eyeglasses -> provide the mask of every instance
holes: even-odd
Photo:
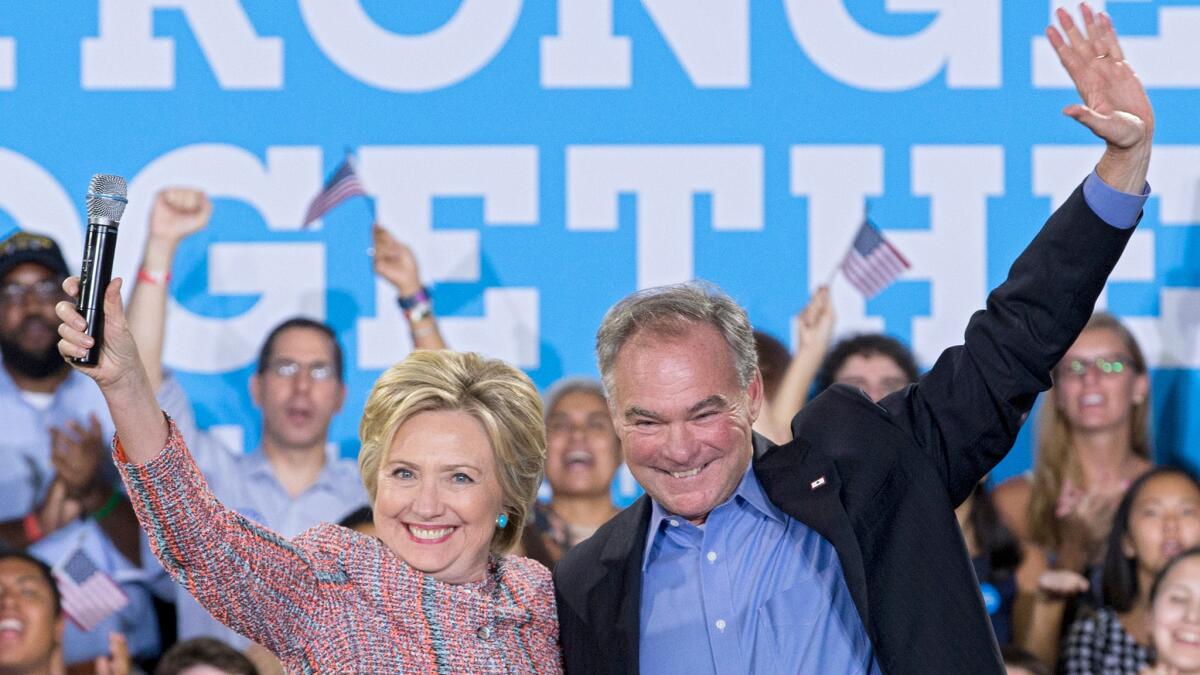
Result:
[[[291,360],[281,359],[273,361],[268,365],[267,372],[279,377],[287,379],[294,379],[303,369],[313,381],[324,381],[334,378],[335,372],[333,366],[321,362],[304,365]]]
[[[1083,378],[1090,370],[1099,376],[1112,376],[1119,375],[1132,366],[1128,362],[1128,357],[1117,356],[1113,358],[1096,357],[1092,359],[1071,359],[1060,364],[1054,373],[1059,377]]]
[[[52,280],[43,280],[32,284],[10,283],[0,287],[0,303],[8,305],[18,304],[30,296],[39,301],[48,303],[53,302],[64,296],[63,292],[58,281]]]

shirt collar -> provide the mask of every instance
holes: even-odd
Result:
[[[253,452],[245,456],[247,474],[256,477],[263,477],[268,478],[281,485],[274,468],[267,459],[261,446]],[[325,463],[315,482],[310,486],[308,490],[319,489],[334,490],[336,485],[336,463],[326,455]]]
[[[786,523],[786,515],[769,500],[756,476],[751,462],[732,496],[720,505],[713,509],[714,511],[728,504],[745,505],[759,514],[781,523]],[[669,512],[655,500],[651,499],[651,515],[644,552],[642,569],[645,570],[653,545],[663,526],[664,521],[679,520],[683,519]]]

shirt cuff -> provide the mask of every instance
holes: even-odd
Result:
[[[1084,200],[1094,213],[1111,226],[1121,229],[1128,229],[1135,225],[1150,193],[1150,187],[1148,182],[1140,195],[1126,193],[1115,189],[1104,182],[1094,169],[1083,183]]]

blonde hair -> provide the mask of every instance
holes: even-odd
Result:
[[[1054,550],[1062,543],[1056,511],[1064,479],[1069,478],[1077,484],[1083,479],[1073,454],[1070,423],[1053,402],[1053,388],[1044,399],[1038,418],[1034,468],[1030,503],[1028,509],[1028,521],[1031,538],[1039,545]],[[1144,356],[1132,333],[1113,315],[1099,311],[1092,316],[1083,331],[1108,330],[1115,334],[1123,344],[1131,359],[1130,365],[1135,375],[1143,375],[1148,371]],[[1149,404],[1148,398],[1133,405],[1131,420],[1131,451],[1137,456],[1148,460],[1151,456]]]
[[[545,430],[540,397],[532,382],[524,373],[501,361],[471,353],[417,350],[383,373],[374,385],[365,406],[359,430],[362,447],[358,459],[361,476],[371,502],[375,502],[380,464],[398,429],[405,421],[420,413],[432,411],[462,411],[474,417],[484,429],[494,452],[504,511],[508,516],[508,526],[496,529],[489,548],[496,553],[506,553],[519,538],[541,483],[546,451]]]

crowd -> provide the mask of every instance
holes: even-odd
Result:
[[[526,375],[499,361],[447,349],[412,250],[375,226],[373,271],[392,286],[416,350],[379,377],[362,412],[357,463],[329,453],[328,432],[345,399],[343,350],[330,326],[305,316],[287,319],[265,335],[248,391],[261,416],[261,446],[238,454],[197,426],[187,394],[161,360],[175,249],[208,223],[213,207],[204,193],[179,187],[155,194],[141,267],[126,307],[116,280],[109,287],[100,364],[80,369],[64,360],[93,345],[72,302],[79,288],[53,239],[21,231],[0,243],[0,559],[0,673],[499,672],[988,672],[1004,662],[1013,673],[1179,673],[1200,671],[1200,483],[1186,468],[1154,466],[1148,366],[1137,341],[1116,317],[1090,311],[1141,210],[1154,120],[1143,90],[1124,62],[1110,19],[1085,8],[1086,35],[1063,13],[1049,38],[1088,104],[1067,111],[1107,142],[1100,165],[1049,221],[967,329],[964,345],[947,350],[924,375],[906,346],[886,334],[855,335],[833,344],[837,321],[826,287],[798,315],[797,351],[752,328],[745,312],[713,285],[690,283],[632,293],[608,311],[596,337],[601,380],[567,377],[539,395]],[[1038,418],[1034,468],[988,490],[987,472],[1006,454],[1039,392],[1046,389]],[[621,512],[612,501],[610,486],[623,461],[648,495]],[[112,590],[78,592],[96,579],[111,580]],[[535,499],[544,479],[550,499]]]

